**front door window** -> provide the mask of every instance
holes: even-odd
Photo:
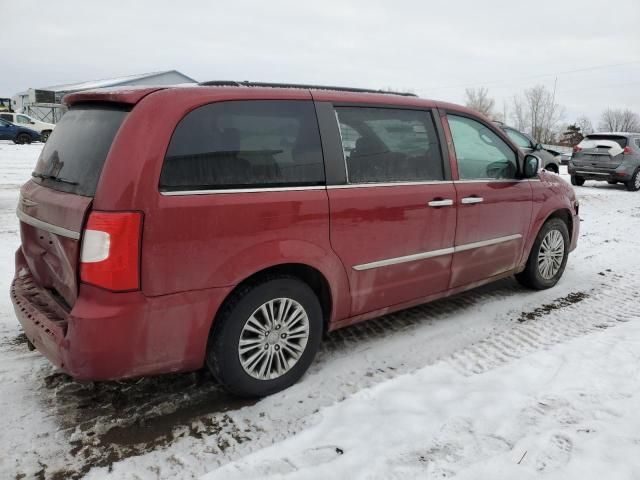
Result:
[[[448,115],[448,121],[452,135],[458,166],[460,180],[491,179],[515,179],[517,174],[517,162],[516,153],[496,134],[480,122],[462,116]]]

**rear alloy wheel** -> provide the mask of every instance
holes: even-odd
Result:
[[[637,169],[636,171],[630,180],[625,184],[628,191],[636,191],[640,190],[640,169]]]
[[[16,136],[15,143],[20,144],[29,144],[33,141],[30,135],[26,133],[22,133]]]
[[[565,222],[557,217],[547,221],[541,229],[536,238],[524,271],[516,275],[517,280],[522,284],[528,287],[540,290],[552,287],[559,281],[565,269],[570,245],[568,228]]]
[[[585,179],[581,177],[575,175],[571,175],[571,184],[575,186],[580,186],[584,185],[585,181]]]
[[[285,275],[265,278],[261,282],[243,287],[228,300],[218,316],[208,345],[207,364],[216,378],[227,390],[238,395],[256,397],[268,395],[287,388],[298,380],[310,365],[319,347],[323,329],[322,310],[317,297],[309,286],[296,278]]]

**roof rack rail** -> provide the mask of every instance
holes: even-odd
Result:
[[[321,85],[297,84],[280,83],[258,82],[222,80],[215,80],[198,83],[201,86],[233,86],[256,87],[285,88],[313,89],[320,90],[329,90],[346,92],[367,93],[388,94],[404,96],[416,97],[416,94],[407,92],[399,92],[383,90],[356,88]]]

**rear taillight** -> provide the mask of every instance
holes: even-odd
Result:
[[[632,154],[632,151],[630,147],[629,146],[625,146],[623,150],[623,154]]]
[[[581,151],[582,149],[579,145],[575,145],[573,148],[573,153],[576,153]]]
[[[90,213],[83,236],[80,260],[80,281],[115,291],[139,290],[139,257],[142,220],[142,214],[138,212],[103,212],[95,211]]]

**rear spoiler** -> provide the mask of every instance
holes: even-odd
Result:
[[[104,88],[79,92],[67,94],[63,97],[62,102],[65,106],[70,107],[78,103],[95,102],[107,102],[133,105],[137,103],[146,96],[152,93],[167,88],[159,86],[143,86],[137,87],[134,86],[130,87],[122,87]]]

